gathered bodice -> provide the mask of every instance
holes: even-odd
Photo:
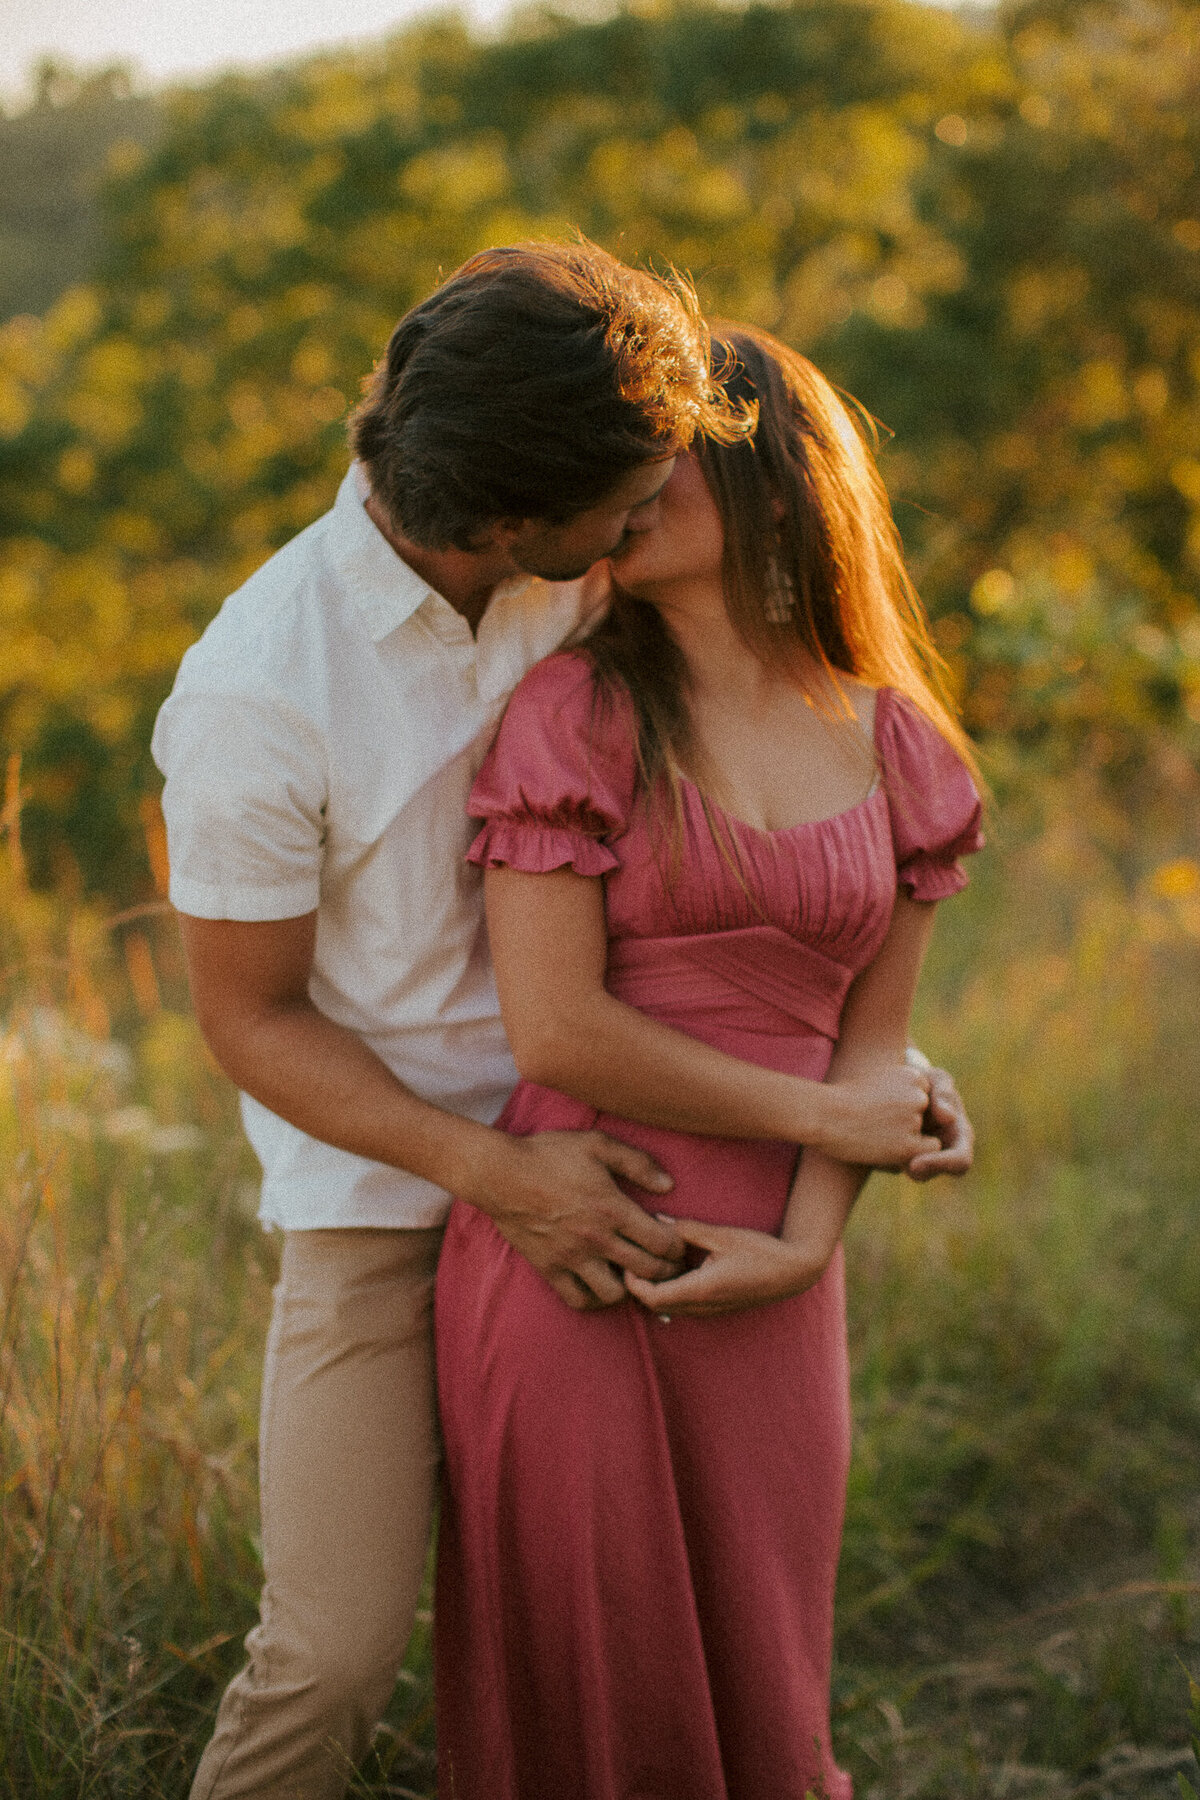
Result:
[[[755,962],[792,993],[811,992],[815,999],[806,1022],[827,1031],[831,1004],[839,1011],[849,980],[875,956],[887,932],[896,893],[896,868],[886,798],[880,784],[858,805],[833,817],[772,832],[761,831],[706,807],[694,785],[681,785],[682,834],[673,844],[664,808],[656,818],[644,804],[636,804],[626,829],[607,840],[618,863],[606,875],[605,896],[610,948],[610,987],[632,966],[647,967],[651,942],[663,967],[678,965],[690,940],[712,937],[723,947],[713,953],[724,968]]]
[[[617,697],[596,694],[589,664],[579,653],[563,653],[537,666],[519,687],[471,796],[471,812],[484,821],[470,859],[538,872],[569,866],[586,876],[603,876],[609,947],[607,985],[615,995],[708,1037],[703,1020],[766,1036],[814,1032],[832,1041],[850,981],[876,956],[886,936],[899,885],[923,900],[940,899],[965,884],[957,857],[980,846],[980,801],[962,760],[915,706],[891,689],[879,690],[875,712],[876,781],[861,802],[833,816],[774,831],[759,830],[715,808],[689,780],[680,781],[678,818],[665,795],[649,801],[639,785],[632,708]]]

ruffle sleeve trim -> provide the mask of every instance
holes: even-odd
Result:
[[[982,806],[972,778],[957,753],[912,702],[894,690],[883,689],[876,703],[884,708],[877,727],[888,792],[899,883],[918,901],[941,901],[967,886],[967,876],[958,859],[983,848]]]
[[[983,847],[982,833],[976,832],[970,840],[953,849],[919,853],[898,869],[898,882],[907,889],[914,900],[931,902],[943,900],[959,892],[968,885],[968,875],[956,858],[960,855],[972,853]]]
[[[601,876],[620,867],[619,858],[604,843],[580,830],[528,821],[499,818],[486,822],[468,850],[468,861],[482,867],[505,866],[532,873],[545,873],[569,866],[578,874],[589,877]]]

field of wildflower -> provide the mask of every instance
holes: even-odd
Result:
[[[1183,857],[1123,883],[1070,823],[988,852],[969,895],[946,908],[920,1009],[919,1040],[956,1071],[980,1130],[978,1165],[966,1182],[925,1188],[876,1176],[850,1230],[856,1442],[841,1583],[835,1717],[838,1747],[867,1800],[1168,1796],[1189,1766],[1187,1669],[1200,1666],[1200,1583],[1195,1556],[1200,1459],[1200,1260],[1195,1256],[1200,1048],[1193,1008],[1200,963],[1200,867]],[[5,1023],[0,1055],[4,1190],[0,1227],[0,1669],[0,1793],[15,1800],[167,1800],[181,1795],[256,1606],[255,1390],[277,1248],[255,1223],[255,1168],[239,1134],[233,1097],[190,1019],[174,923],[161,900],[117,914],[32,893],[24,882],[11,781],[0,918]],[[426,1615],[359,1794],[434,1793]]]

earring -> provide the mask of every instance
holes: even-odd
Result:
[[[791,621],[795,606],[795,587],[790,573],[777,557],[772,556],[767,566],[767,589],[764,599],[764,615],[771,624],[784,625]]]

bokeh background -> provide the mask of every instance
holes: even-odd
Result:
[[[1194,0],[1057,0],[956,12],[895,0],[756,5],[630,0],[619,8],[524,12],[492,26],[436,15],[361,45],[168,88],[46,60],[0,119],[0,707],[7,772],[0,823],[0,1795],[180,1796],[258,1592],[254,1452],[257,1373],[276,1251],[254,1224],[254,1173],[226,1086],[196,1035],[165,891],[165,848],[148,736],[179,659],[228,591],[330,503],[346,462],[344,418],[397,316],[478,246],[578,227],[626,258],[687,267],[711,311],[765,325],[808,353],[880,421],[881,460],[918,583],[994,791],[991,841],[968,895],[945,909],[917,1023],[921,1043],[955,1070],[981,1132],[976,1173],[930,1190],[876,1177],[849,1232],[857,1441],[840,1597],[835,1736],[866,1800],[1175,1795],[1190,1768],[1188,1670],[1200,1671],[1200,1252],[1200,860],[1200,9]],[[422,1626],[361,1794],[433,1794],[427,1631]]]

